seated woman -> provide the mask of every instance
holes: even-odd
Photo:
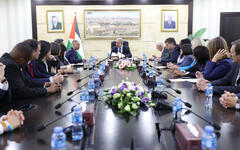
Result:
[[[196,63],[190,68],[184,71],[176,70],[173,72],[176,76],[179,76],[184,77],[184,76],[193,78],[195,77],[195,73],[198,71],[203,72],[206,64],[207,62],[208,60],[209,62],[209,57],[208,48],[204,46],[198,46],[193,50],[193,54],[195,58]]]
[[[56,74],[56,68],[53,68],[55,67],[49,65],[48,62],[49,61],[54,60],[56,61],[55,57],[51,55],[51,44],[49,42],[41,40],[40,42],[41,44],[41,48],[39,58],[37,61],[38,70],[42,73],[48,75],[48,76],[52,76]]]
[[[5,132],[13,131],[15,129],[23,125],[25,119],[22,112],[23,111],[11,110],[6,114],[8,115],[1,116],[0,123],[0,135],[1,135]]]
[[[205,67],[204,73],[202,74],[198,72],[196,75],[197,78],[202,78],[202,77],[207,80],[211,81],[219,79],[225,76],[231,70],[233,63],[232,59],[229,58],[229,52],[228,48],[227,43],[222,37],[217,37],[209,41],[208,46],[210,58],[211,61],[208,61]]]
[[[192,51],[191,44],[184,44],[181,49],[181,51],[180,55],[178,59],[179,60],[177,64],[175,65],[171,63],[167,63],[167,67],[171,69],[178,70],[185,70],[191,67],[192,64],[193,66],[194,62],[194,56],[192,55]],[[181,58],[181,62],[180,60]],[[188,66],[190,67],[187,67]]]
[[[73,65],[71,65],[65,57],[66,50],[67,50],[65,46],[66,45],[60,44],[60,51],[58,56],[56,56],[56,58],[59,62],[60,67],[58,71],[58,72],[67,73],[72,73],[73,71]]]

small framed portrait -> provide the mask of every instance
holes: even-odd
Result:
[[[46,15],[47,13],[46,19],[47,17],[47,29],[48,33],[64,32],[64,15],[63,10],[47,10],[47,11]]]
[[[178,32],[178,10],[168,10],[164,9],[162,10],[161,11],[161,31],[164,32]]]

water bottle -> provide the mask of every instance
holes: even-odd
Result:
[[[95,88],[99,88],[101,85],[100,77],[99,72],[97,69],[94,73],[94,80]]]
[[[145,53],[143,53],[143,61],[147,62],[145,61],[147,61],[147,57]]]
[[[156,68],[158,65],[158,59],[156,57],[154,60],[154,67]]]
[[[95,57],[92,57],[92,65],[95,66],[96,65],[96,61]]]
[[[175,98],[174,102],[173,103],[172,110],[173,108],[173,118],[176,118],[178,122],[179,121],[181,120],[182,107],[182,104],[180,100],[182,99],[178,98]]]
[[[83,137],[83,130],[82,125],[83,121],[82,112],[81,112],[79,107],[74,107],[74,110],[72,116],[72,140],[74,141],[78,141],[82,139]]]
[[[89,68],[90,63],[88,59],[86,61],[87,72],[87,76],[89,76],[90,75]]]
[[[205,127],[205,130],[203,134],[202,135],[202,143],[201,141],[202,146],[202,150],[216,150],[217,146],[217,138],[215,132],[214,134],[214,129],[213,127],[208,125],[208,126]]]
[[[163,80],[161,76],[158,76],[157,82],[157,86],[156,89],[155,87],[156,91],[161,92],[163,91],[165,87],[164,84]]]
[[[54,133],[52,134],[51,141],[51,146],[52,150],[65,150],[66,148],[66,136],[64,132],[63,133],[63,128],[58,126],[59,127],[55,127],[54,129]]]
[[[106,76],[107,73],[106,68],[106,64],[104,60],[102,63],[102,71],[104,72],[104,76]]]
[[[212,83],[208,83],[206,88],[205,91],[205,98],[206,96],[205,103],[205,107],[208,108],[212,108],[213,101],[212,100],[213,92],[213,88],[211,84]]]
[[[89,100],[95,100],[95,86],[93,80],[89,80],[88,87],[89,96]]]
[[[93,61],[94,57],[92,56],[90,56],[90,66],[93,66]]]
[[[145,61],[143,62],[142,71],[145,72],[146,71],[147,65]]]
[[[154,74],[152,69],[149,69],[149,79],[154,80]]]
[[[89,94],[87,90],[85,89],[83,89],[80,96],[80,100],[83,101],[89,101]]]

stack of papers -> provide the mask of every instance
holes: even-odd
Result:
[[[186,79],[181,78],[177,79],[168,79],[172,82],[186,82],[197,83],[197,80],[199,79]]]

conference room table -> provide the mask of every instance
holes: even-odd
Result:
[[[144,111],[140,111],[138,117],[123,117],[115,114],[111,108],[104,104],[102,100],[103,90],[108,89],[118,84],[123,80],[133,81],[133,82],[142,84],[145,90],[148,90],[139,74],[137,70],[131,71],[118,70],[111,67],[109,72],[105,79],[102,87],[98,89],[100,99],[93,102],[88,102],[94,104],[94,125],[87,128],[87,134],[81,142],[72,142],[69,137],[67,140],[67,150],[77,149],[96,150],[130,150],[131,141],[134,139],[134,144],[137,150],[171,150],[180,149],[173,134],[168,131],[163,131],[159,140],[156,128],[155,123],[160,123],[161,128],[170,126],[173,117],[171,111],[157,110],[150,108]],[[15,150],[21,149],[24,150],[43,150],[51,149],[51,136],[53,132],[53,127],[58,126],[67,127],[71,125],[71,114],[58,121],[50,125],[44,130],[40,132],[37,131],[38,126],[42,124],[55,119],[66,113],[70,112],[72,107],[78,103],[80,103],[80,96],[79,94],[73,97],[71,101],[66,102],[60,109],[54,109],[55,105],[69,98],[67,95],[68,92],[89,81],[85,79],[78,84],[76,80],[82,77],[86,76],[86,71],[81,71],[76,73],[67,75],[63,83],[63,88],[61,92],[44,97],[32,98],[33,99],[16,100],[12,105],[1,108],[1,113],[5,113],[11,108],[17,109],[24,104],[33,104],[34,108],[24,112],[25,119],[24,126],[11,133],[6,133],[0,136],[0,149]],[[165,89],[169,92],[192,104],[191,110],[208,120],[216,123],[220,125],[221,129],[218,134],[217,149],[222,150],[237,150],[240,146],[240,115],[239,111],[228,109],[224,109],[218,102],[219,97],[215,96],[213,98],[213,106],[211,110],[206,110],[204,105],[205,97],[204,93],[198,91],[195,84],[188,82],[173,82],[169,84],[174,88],[178,89],[183,93],[179,95],[170,89]],[[182,117],[182,120],[199,125],[200,127],[204,128],[207,123],[201,120],[192,114],[189,114]],[[170,72],[165,69],[161,69],[162,76],[169,79],[175,78]],[[175,98],[168,96],[167,102],[172,103]],[[86,86],[82,88],[88,88]]]

